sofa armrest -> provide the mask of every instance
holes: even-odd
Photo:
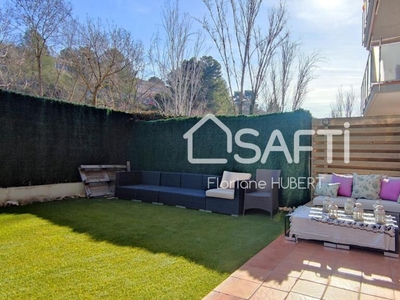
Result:
[[[240,197],[238,198],[242,199],[244,198],[244,194],[249,186],[250,186],[250,181],[248,180],[239,180],[235,182],[235,198]]]
[[[140,171],[121,171],[116,173],[116,187],[121,186],[126,186],[131,185],[140,184],[142,180],[142,172]]]

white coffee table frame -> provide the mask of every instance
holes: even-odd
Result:
[[[335,226],[316,221],[311,219],[311,216],[319,214],[320,215],[322,211],[322,207],[316,207],[302,206],[297,208],[294,212],[288,215],[287,219],[288,224],[285,224],[285,232],[286,236],[297,241],[297,239],[317,240],[327,242],[327,246],[347,249],[346,247],[341,245],[357,246],[367,248],[382,250],[386,256],[397,257],[399,256],[398,242],[399,232],[397,224],[398,224],[398,214],[390,214],[390,217],[394,216],[395,236],[390,236],[380,232],[374,232],[347,227]],[[286,228],[289,225],[290,229]]]

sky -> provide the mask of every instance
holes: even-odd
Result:
[[[361,40],[362,0],[286,0],[290,19],[289,24],[294,38],[301,41],[302,49],[308,52],[319,51],[325,62],[319,64],[319,68],[314,74],[318,77],[312,81],[309,87],[310,90],[304,103],[303,108],[310,111],[314,117],[319,118],[330,116],[330,104],[335,101],[338,88],[349,89],[352,85],[358,99],[357,104],[359,104],[360,89],[367,59],[368,53],[362,46]],[[142,41],[147,48],[150,44],[151,37],[161,28],[161,21],[160,17],[164,0],[70,0],[73,7],[73,14],[83,21],[87,16],[112,21],[117,25],[131,32],[134,38]],[[180,0],[180,6],[181,12],[186,12],[195,17],[201,18],[208,13],[202,0]],[[276,0],[264,0],[260,13],[261,22],[271,4],[279,2]],[[212,50],[208,53],[221,62],[218,52]],[[0,5],[4,4],[5,0],[0,0]],[[211,40],[207,37],[210,45],[212,45]]]

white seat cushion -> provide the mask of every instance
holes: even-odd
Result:
[[[400,203],[395,202],[397,201],[381,200],[381,204],[384,206],[384,210],[388,212],[395,212],[400,213]],[[373,210],[373,206],[376,202],[377,200],[368,199],[364,199],[360,198],[361,199],[357,199],[357,202],[361,203],[364,209],[369,210]]]
[[[216,189],[210,189],[206,191],[206,196],[208,197],[212,197],[226,199],[233,200],[234,198],[234,196],[235,190],[231,189],[222,189],[218,188]]]
[[[332,202],[335,202],[338,207],[344,207],[344,205],[349,197],[345,197],[339,196],[337,197],[329,197]],[[318,205],[322,206],[324,201],[326,198],[326,196],[318,196],[313,199],[313,205]],[[356,199],[352,198],[349,198],[353,200],[353,202],[356,202]]]
[[[394,202],[396,201],[381,200],[382,205],[384,206],[384,210],[388,212],[395,212],[400,213],[400,203]],[[365,210],[373,210],[373,206],[376,202],[378,200],[366,199],[361,199],[363,198],[358,199],[350,198],[355,202],[353,203],[358,202],[362,204],[362,205]],[[338,206],[339,207],[344,207],[345,202],[348,197],[342,197],[338,196],[340,197],[330,197],[331,201],[334,201]],[[326,197],[324,196],[318,196],[313,199],[313,205],[317,205],[322,206],[324,201]]]

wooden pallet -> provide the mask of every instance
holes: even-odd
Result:
[[[86,194],[88,198],[93,197],[110,196],[114,195],[116,175],[116,171],[127,171],[127,165],[82,165],[77,169],[79,169],[80,175],[85,187]]]

